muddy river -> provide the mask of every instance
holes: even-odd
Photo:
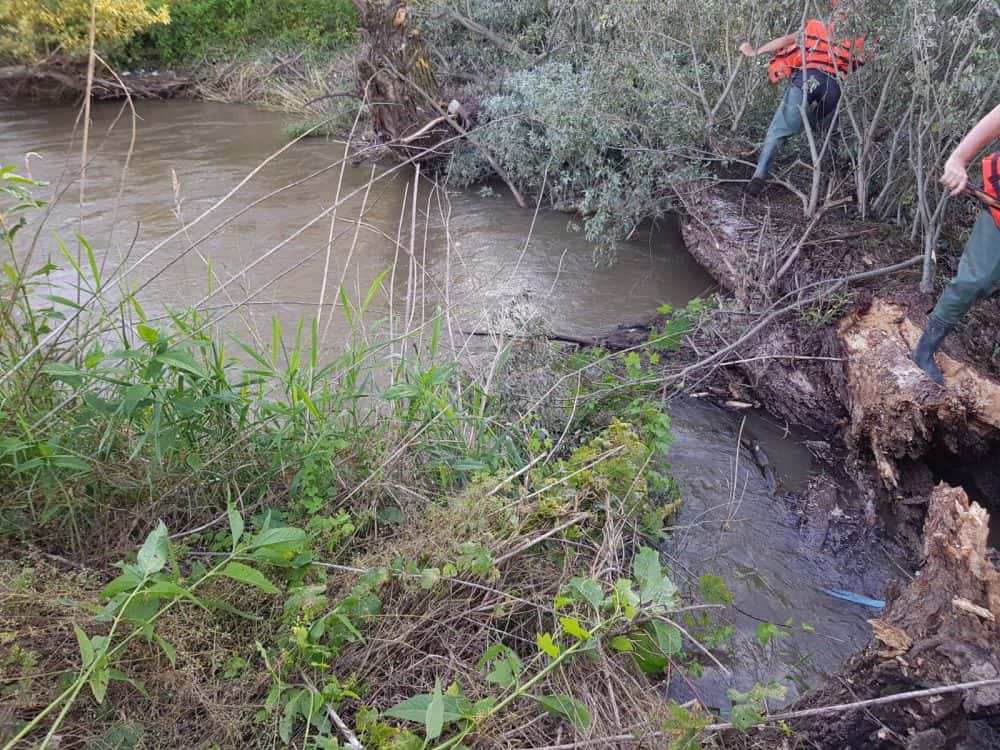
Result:
[[[66,238],[81,230],[96,248],[106,279],[118,272],[150,311],[194,303],[212,310],[231,332],[249,336],[269,329],[274,315],[290,330],[299,318],[321,309],[325,348],[334,352],[350,330],[336,299],[340,286],[357,303],[381,274],[386,292],[373,296],[368,318],[407,322],[424,319],[436,306],[447,310],[452,332],[510,330],[529,319],[541,319],[549,332],[587,337],[651,315],[661,303],[680,306],[714,285],[684,249],[676,226],[643,230],[615,249],[613,263],[587,242],[569,214],[519,209],[501,185],[478,190],[450,190],[408,170],[354,162],[341,171],[342,144],[317,138],[296,143],[261,167],[264,160],[287,145],[284,117],[244,107],[178,102],[140,105],[133,135],[132,120],[115,105],[95,109],[84,195],[74,178],[81,162],[75,112],[68,107],[5,107],[0,113],[0,163],[23,165],[27,153],[33,177],[51,182],[50,193],[61,194],[52,225]],[[795,691],[816,681],[867,640],[872,609],[831,597],[823,589],[844,589],[879,599],[897,568],[879,557],[863,568],[832,557],[799,529],[800,521],[780,495],[802,489],[812,475],[827,470],[810,454],[803,437],[757,414],[746,419],[697,401],[681,401],[672,407],[676,442],[669,459],[685,501],[676,528],[663,550],[680,580],[708,573],[722,573],[737,596],[731,615],[738,632],[731,676],[711,668],[702,679],[686,686],[714,704],[724,703],[724,689],[777,678]],[[738,439],[742,430],[744,442],[757,441],[770,457],[779,486],[772,487]],[[763,647],[754,636],[760,622],[790,623],[786,635]],[[182,232],[177,231],[217,203],[257,168],[253,178],[213,213]],[[61,277],[70,292],[71,276]]]

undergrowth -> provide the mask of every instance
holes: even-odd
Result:
[[[731,597],[720,578],[709,576],[681,591],[654,549],[661,530],[679,500],[663,458],[671,442],[670,423],[644,373],[659,354],[653,347],[623,358],[598,351],[528,363],[541,396],[533,406],[487,384],[517,370],[521,354],[512,350],[491,378],[471,374],[442,355],[442,312],[425,321],[422,347],[407,346],[358,325],[339,353],[324,360],[316,320],[304,320],[291,332],[274,323],[269,342],[253,344],[219,334],[213,320],[194,309],[153,316],[103,268],[84,237],[55,241],[53,258],[41,258],[44,204],[31,194],[41,186],[7,168],[0,169],[0,236],[7,252],[0,289],[0,526],[7,558],[0,568],[0,740],[2,749],[67,747],[457,748],[540,746],[568,736],[595,741],[628,732],[650,746],[695,747],[710,714],[665,700],[652,681],[699,673],[732,632],[716,616]],[[746,726],[759,719],[769,693],[763,688],[735,698],[734,718]],[[339,293],[348,322],[358,322],[383,290],[384,273],[358,303]],[[669,350],[697,308],[669,320],[653,342]]]

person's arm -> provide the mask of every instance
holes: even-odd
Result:
[[[1000,138],[1000,104],[975,125],[962,140],[946,161],[940,181],[950,192],[954,196],[959,194],[966,187],[968,180],[967,170],[969,162],[992,141]]]
[[[790,46],[796,42],[798,35],[793,33],[774,39],[758,48],[754,48],[749,42],[744,42],[738,50],[746,56],[751,58],[764,54],[772,54],[780,51]]]

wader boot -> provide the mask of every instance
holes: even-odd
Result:
[[[814,131],[819,131],[827,125],[837,108],[841,94],[838,79],[817,69],[807,69],[804,80],[801,69],[793,75],[769,126],[754,173],[745,190],[750,196],[758,196],[765,188],[770,165],[784,140],[801,132],[804,128],[802,115],[804,110]]]
[[[934,355],[947,335],[953,330],[954,326],[939,320],[932,315],[928,321],[918,344],[911,357],[913,361],[939,385],[944,385],[942,373],[934,361]]]

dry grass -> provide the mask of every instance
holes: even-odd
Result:
[[[224,64],[203,65],[196,72],[195,97],[212,102],[251,104],[266,109],[285,112],[314,122],[334,121],[326,131],[349,126],[361,100],[352,96],[340,95],[356,90],[354,49],[349,49],[338,53],[326,63],[303,60],[301,56],[273,57],[269,59],[253,59]]]

